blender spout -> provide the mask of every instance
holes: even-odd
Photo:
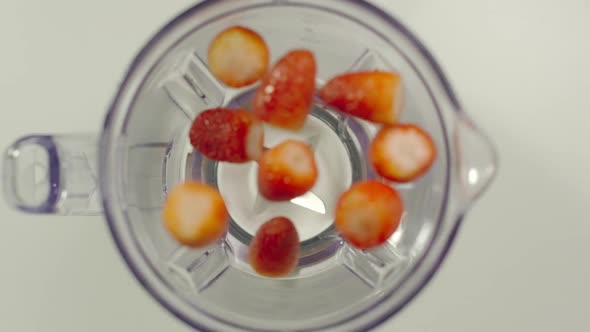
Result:
[[[495,147],[491,140],[464,114],[459,116],[456,125],[454,136],[455,154],[460,190],[464,199],[464,209],[468,209],[470,205],[484,193],[493,181],[498,169],[498,155]]]

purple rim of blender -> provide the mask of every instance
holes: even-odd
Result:
[[[221,2],[223,0],[206,0],[186,10],[165,26],[151,38],[134,59],[128,68],[123,81],[107,113],[104,124],[99,154],[101,179],[105,179],[108,155],[106,147],[110,144],[108,137],[111,129],[111,120],[125,89],[138,66],[154,46],[172,29],[180,22],[191,16],[198,11]],[[202,331],[211,330],[192,318],[182,313],[166,300],[164,296],[154,289],[131,256],[124,244],[122,239],[116,228],[114,218],[108,208],[110,199],[106,194],[110,190],[101,190],[105,216],[116,246],[132,272],[143,287],[164,307],[172,314],[192,327]],[[425,59],[434,72],[448,98],[456,112],[463,113],[459,102],[441,68],[432,55],[418,39],[404,26],[391,15],[372,4],[365,1],[342,0],[353,5],[362,7],[390,24],[403,34]],[[445,192],[441,209],[432,238],[417,262],[398,285],[369,307],[336,323],[320,327],[324,329],[338,326],[355,319],[386,301],[421,267],[440,234],[440,227],[446,214],[448,196],[450,172],[449,162],[450,158],[448,134],[446,130],[442,125],[445,141],[445,153],[447,157]],[[418,283],[400,302],[375,319],[360,326],[358,330],[369,330],[379,325],[405,307],[431,279],[444,260],[461,226],[464,215],[459,214],[436,260]],[[205,311],[201,310],[202,315],[208,316],[212,319],[237,328],[244,328],[234,324],[212,316]],[[140,249],[139,254],[143,256],[148,266],[157,274],[158,272]],[[327,11],[334,12],[332,9],[322,7],[318,4],[309,4],[305,7],[314,7]],[[106,189],[111,185],[106,181],[101,180],[100,185]],[[444,124],[438,104],[436,107],[440,122]],[[340,12],[335,12],[363,25],[362,23],[350,16],[344,15]],[[136,246],[140,248],[137,238],[133,238]],[[289,2],[284,5],[297,5]],[[410,65],[414,66],[411,61],[407,61]],[[430,94],[432,93],[426,84]],[[171,287],[164,282],[165,286]]]

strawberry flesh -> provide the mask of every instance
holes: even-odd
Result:
[[[241,26],[235,26],[227,29],[218,34],[210,44],[208,52],[208,61],[209,67],[214,76],[222,82],[230,87],[239,88],[249,85],[261,79],[267,70],[269,63],[269,50],[264,40],[259,34],[252,30]]]
[[[218,240],[226,233],[229,224],[228,215],[224,202],[219,192],[214,188],[208,185],[197,182],[185,182],[174,187],[168,194],[163,208],[162,215],[165,227],[168,231],[179,243],[191,247],[204,247],[212,244]]]
[[[433,164],[436,158],[436,148],[433,140],[424,130],[412,124],[398,124],[396,125],[383,127],[378,133],[372,142],[369,151],[369,157],[374,168],[380,175],[389,180],[397,182],[409,182],[414,180],[421,176],[429,170]]]
[[[383,183],[376,181],[357,182],[347,191],[341,195],[337,204],[335,218],[335,226],[345,240],[355,247],[361,249],[369,249],[383,244],[390,238],[399,225],[404,210],[401,198],[395,189]]]

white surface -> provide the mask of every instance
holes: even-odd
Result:
[[[497,143],[501,158],[501,171],[496,183],[470,213],[446,263],[426,289],[401,313],[377,331],[492,331],[588,331],[590,287],[590,219],[587,212],[590,204],[590,92],[590,6],[586,0],[380,0],[418,34],[441,62],[468,110]],[[128,62],[142,43],[166,21],[190,3],[185,0],[142,1],[4,0],[0,1],[0,39],[2,46],[0,61],[0,144],[7,145],[16,137],[31,132],[97,131],[102,122],[102,115]],[[0,242],[0,313],[0,331],[99,332],[108,331],[185,332],[189,329],[158,306],[139,285],[124,266],[100,218],[70,218],[29,216],[13,212],[2,202]]]

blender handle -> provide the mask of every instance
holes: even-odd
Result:
[[[92,134],[80,134],[76,135],[33,135],[20,138],[6,149],[3,159],[3,183],[5,200],[13,207],[28,213],[70,215],[102,215],[102,209],[98,190],[97,175],[97,155],[98,149],[97,136]]]
[[[459,183],[459,187],[464,201],[463,210],[467,210],[475,200],[477,200],[493,181],[498,169],[498,156],[494,145],[489,139],[472,121],[467,115],[461,114],[458,118],[456,124],[456,129],[454,135],[454,144]]]

